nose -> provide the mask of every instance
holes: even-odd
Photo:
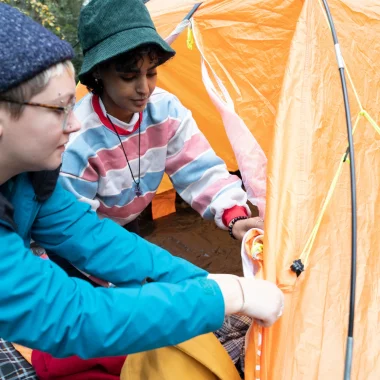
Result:
[[[141,75],[139,79],[136,84],[136,91],[139,95],[143,97],[147,97],[149,94],[149,86],[148,79],[145,75]]]
[[[81,124],[75,115],[76,114],[72,111],[69,116],[67,127],[64,132],[69,134],[77,131],[81,128]]]

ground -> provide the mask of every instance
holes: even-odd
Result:
[[[177,212],[168,216],[153,221],[145,215],[140,219],[140,225],[142,236],[151,242],[164,248],[174,255],[181,257],[210,272],[215,273],[226,273],[242,275],[242,270],[240,252],[240,243],[229,236],[228,232],[218,228],[213,221],[204,221],[194,210],[181,204],[177,204]]]

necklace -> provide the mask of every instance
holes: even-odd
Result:
[[[108,114],[106,114],[106,115],[114,130],[120,142],[121,147],[122,149],[127,163],[133,180],[136,186],[135,191],[136,196],[139,197],[143,194],[142,193],[140,186],[140,149],[141,131],[140,126],[141,128],[142,115],[143,114],[139,113],[138,130],[138,180],[137,182],[132,171],[129,161],[119,134],[116,129],[113,123]]]

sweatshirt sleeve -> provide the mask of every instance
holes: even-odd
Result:
[[[205,219],[214,219],[219,228],[226,229],[223,217],[224,212],[237,206],[245,208],[241,215],[251,215],[250,210],[247,204],[247,196],[238,177],[229,173],[223,160],[217,156],[204,135],[199,129],[190,111],[179,102],[174,96],[170,106],[170,114],[180,122],[169,142],[166,164],[166,171],[179,195],[198,212]]]

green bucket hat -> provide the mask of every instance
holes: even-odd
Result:
[[[80,14],[78,31],[79,39],[83,52],[84,58],[79,77],[82,83],[88,74],[92,71],[94,67],[100,63],[127,52],[139,46],[147,44],[156,44],[166,52],[174,56],[175,52],[159,35],[156,30],[148,10],[141,0],[91,0],[87,5],[83,7]]]

